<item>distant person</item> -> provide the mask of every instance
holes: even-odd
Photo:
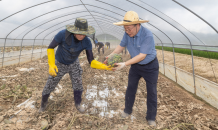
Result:
[[[98,42],[97,44],[98,48],[98,54],[100,54],[100,49],[102,49],[102,53],[104,54],[104,44],[102,42]]]
[[[72,84],[72,88],[74,92],[74,100],[76,108],[80,113],[84,113],[86,111],[85,110],[81,104],[82,98],[83,87],[82,82],[82,73],[83,71],[80,65],[78,57],[83,50],[87,50],[86,51],[87,58],[91,68],[99,69],[104,70],[111,70],[113,69],[109,67],[102,63],[95,60],[94,59],[92,49],[92,45],[90,39],[85,35],[90,35],[95,33],[95,29],[91,26],[88,26],[87,20],[82,18],[76,18],[75,23],[74,25],[67,25],[65,29],[59,32],[58,33],[48,47],[47,52],[49,68],[49,74],[50,74],[42,92],[42,96],[41,105],[39,112],[41,112],[45,111],[46,105],[47,105],[50,94],[55,88],[64,75],[68,73],[70,77]],[[55,55],[54,51],[54,48],[58,47],[56,53]]]
[[[98,39],[96,37],[95,42],[95,48],[96,48],[98,43]]]
[[[128,81],[128,86],[126,90],[125,99],[125,108],[120,117],[124,118],[128,117],[132,112],[133,107],[138,86],[139,81],[142,76],[146,82],[146,86],[147,92],[147,109],[146,118],[148,125],[152,126],[156,126],[156,121],[155,123],[157,112],[157,83],[159,71],[159,64],[156,55],[155,45],[153,35],[151,31],[141,25],[141,23],[149,22],[145,20],[139,20],[138,14],[133,11],[127,11],[122,21],[114,24],[120,26],[124,26],[125,32],[120,44],[116,48],[110,55],[106,57],[105,63],[107,63],[107,58],[112,56],[115,54],[119,54],[126,46],[132,58],[126,62],[116,63],[114,64],[118,66],[113,69],[114,71],[119,70],[127,66],[131,65],[129,70]]]
[[[110,42],[106,42],[105,44],[108,50],[108,47],[110,50]]]
[[[125,55],[127,51],[127,50],[125,46]],[[123,53],[124,49],[123,51],[122,49],[122,55]]]

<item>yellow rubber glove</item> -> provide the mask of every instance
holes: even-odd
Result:
[[[92,68],[104,70],[112,70],[112,67],[106,65],[96,60],[92,60],[91,65]]]
[[[47,50],[48,59],[49,69],[49,74],[54,77],[57,76],[56,72],[58,72],[58,69],[56,65],[55,64],[55,60],[54,49],[50,49],[52,48],[48,49]]]

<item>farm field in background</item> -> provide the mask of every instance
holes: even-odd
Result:
[[[205,58],[206,56],[205,57],[193,56],[194,62],[194,68],[195,74],[207,79],[214,82],[218,83],[218,59],[213,59]],[[176,52],[175,53],[175,63],[176,67],[186,71],[187,72],[193,73],[192,64],[192,59],[191,55],[184,54]],[[174,66],[174,61],[173,52],[164,50],[164,63],[169,65]],[[157,51],[157,57],[159,62],[163,63],[163,57],[162,50],[156,49]],[[214,54],[214,57],[217,57],[218,55],[215,54],[217,54],[211,53]],[[182,51],[188,51],[186,50],[179,50]],[[210,53],[209,51],[208,53]],[[170,48],[169,49],[170,51]]]
[[[193,50],[193,55],[196,56],[201,57],[214,59],[218,59],[218,52],[200,51],[202,50]],[[174,48],[174,52],[184,54],[191,55],[191,51],[192,50],[188,49]],[[173,52],[173,48],[171,47],[164,47],[163,46],[163,50]],[[162,50],[162,47],[160,46],[156,46],[155,48],[159,50]]]

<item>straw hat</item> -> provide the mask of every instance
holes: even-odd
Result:
[[[76,34],[90,35],[95,33],[95,29],[91,26],[88,26],[88,23],[86,19],[80,18],[76,18],[74,25],[66,25],[66,29],[70,32]]]
[[[120,26],[125,25],[129,25],[141,23],[150,22],[147,20],[139,20],[138,14],[136,12],[132,11],[129,11],[125,14],[124,19],[125,20],[115,23],[112,24]]]

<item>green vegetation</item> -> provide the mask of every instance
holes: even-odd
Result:
[[[216,52],[210,52],[197,50],[193,50],[193,55],[196,56],[201,57],[214,59],[218,59],[218,53]],[[191,55],[191,51],[190,49],[186,49],[174,48],[174,52],[180,53],[184,54]],[[171,47],[163,47],[163,50],[168,51],[169,51],[173,52],[173,48]],[[155,46],[156,49],[162,50],[162,46]]]
[[[117,54],[114,54],[114,55],[108,58],[108,65],[112,65],[110,66],[114,67],[114,63],[124,62],[123,61],[121,55]]]

